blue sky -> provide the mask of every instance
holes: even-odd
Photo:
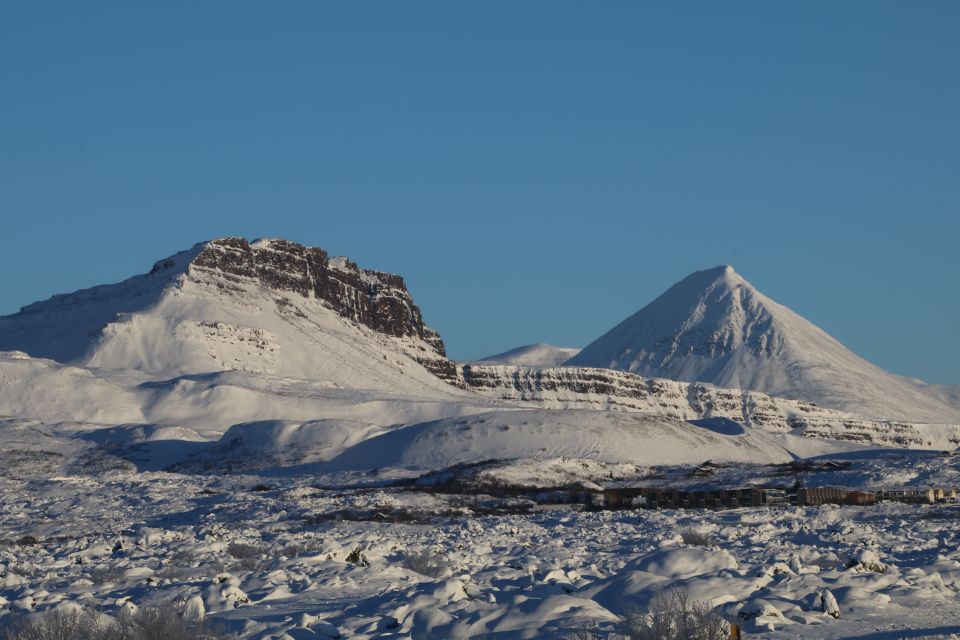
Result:
[[[440,330],[453,357],[474,358],[538,340],[581,347],[693,270],[729,263],[765,293],[803,314],[866,358],[892,371],[944,383],[960,383],[960,251],[960,2],[671,3],[551,2],[325,2],[3,3],[0,10],[0,314],[49,295],[142,273],[157,259],[207,238],[225,235],[288,237],[405,276],[429,323]]]

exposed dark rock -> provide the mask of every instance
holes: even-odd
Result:
[[[233,279],[252,279],[275,291],[292,292],[305,297],[315,297],[327,303],[340,315],[384,334],[400,337],[417,337],[431,346],[434,352],[429,356],[446,355],[443,341],[435,331],[424,324],[420,311],[411,296],[402,277],[377,271],[360,269],[355,263],[344,259],[331,261],[324,250],[284,240],[271,240],[250,244],[245,238],[227,237],[208,242],[191,263],[192,268],[210,270]],[[435,358],[424,358],[424,362],[436,363]]]
[[[459,374],[460,368],[456,363],[444,358],[418,358],[417,361],[429,371],[439,378],[447,382],[456,386],[462,387],[466,386]]]

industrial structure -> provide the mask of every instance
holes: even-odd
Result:
[[[613,487],[603,489],[602,494],[593,497],[594,506],[610,509],[645,508],[649,509],[678,508],[727,509],[732,508],[788,505],[813,506],[828,504],[862,506],[874,505],[879,501],[889,501],[930,504],[957,497],[957,488],[922,488],[891,490],[876,492],[829,487],[812,487],[796,486],[790,491],[780,488],[753,487],[728,489],[694,490],[658,487]]]

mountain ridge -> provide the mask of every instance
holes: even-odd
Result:
[[[504,352],[482,358],[476,362],[483,363],[510,364],[514,365],[548,367],[560,366],[579,352],[578,348],[559,347],[543,342],[539,342],[514,348]]]
[[[956,390],[931,386],[890,374],[860,358],[810,322],[759,292],[728,264],[692,273],[572,358],[566,359],[567,350],[542,343],[517,348],[478,363],[541,368],[541,375],[527,375],[449,361],[440,335],[426,324],[401,276],[361,268],[345,257],[329,257],[325,250],[284,240],[225,237],[201,243],[155,263],[150,271],[115,284],[88,288],[25,306],[18,314],[0,317],[0,351],[22,351],[37,357],[103,370],[125,369],[160,378],[230,370],[316,381],[338,387],[441,396],[493,388],[513,399],[515,392],[494,379],[502,374],[523,388],[556,387],[574,394],[618,387],[606,381],[596,387],[597,372],[583,373],[583,379],[550,371],[554,367],[620,370],[651,378],[710,383],[721,389],[746,389],[843,411],[873,420],[960,425]]]
[[[960,442],[960,422],[916,416],[899,421],[881,414],[879,419],[815,406],[806,396],[786,401],[767,394],[600,368],[546,365],[563,358],[563,349],[538,343],[506,353],[506,357],[535,358],[533,365],[457,362],[447,359],[441,337],[426,325],[401,276],[360,268],[345,257],[330,257],[321,249],[275,239],[254,241],[229,237],[199,244],[155,263],[150,272],[115,283],[55,296],[0,320],[0,414],[78,430],[113,429],[102,437],[126,439],[129,428],[162,435],[189,428],[203,438],[217,437],[238,424],[250,440],[260,428],[278,434],[300,434],[290,442],[345,446],[380,430],[492,411],[544,411],[547,422],[569,410],[655,415],[670,421],[725,420],[780,437],[822,439],[864,446],[952,449]],[[640,333],[664,327],[677,330],[654,338],[672,356],[684,351],[700,358],[728,353],[746,345],[760,354],[778,353],[793,342],[783,324],[798,323],[824,349],[836,354],[843,346],[753,289],[730,267],[694,273]],[[575,448],[590,445],[571,432],[562,438]],[[608,424],[605,417],[582,424]]]
[[[236,237],[225,237],[198,244],[155,263],[150,272],[117,283],[84,289],[25,306],[19,313],[0,317],[0,350],[15,350],[60,362],[107,369],[132,369],[152,375],[168,376],[234,369],[306,379],[323,378],[335,384],[381,386],[411,390],[443,384],[421,367],[434,361],[446,362],[441,336],[423,322],[422,315],[400,276],[362,268],[345,258],[329,258],[324,250],[284,240],[265,239],[252,242]]]

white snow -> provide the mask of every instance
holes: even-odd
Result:
[[[329,468],[338,470],[398,467],[428,470],[495,459],[512,459],[566,457],[617,462],[628,462],[641,465],[696,463],[706,460],[766,463],[788,461],[793,458],[767,434],[747,429],[736,435],[721,435],[711,430],[666,417],[624,412],[526,410],[522,411],[500,411],[435,421],[392,431],[360,443],[329,463]]]
[[[505,352],[483,358],[478,362],[487,363],[538,367],[559,367],[579,353],[581,349],[559,347],[542,342],[518,347]]]
[[[583,349],[567,363],[574,366],[610,367],[648,376],[713,383],[720,387],[750,389],[786,398],[808,401],[875,419],[938,423],[960,423],[960,406],[948,400],[950,392],[886,372],[851,352],[828,334],[788,308],[765,296],[727,265],[692,274]]]
[[[460,387],[441,381],[416,360],[439,355],[421,339],[390,337],[348,320],[312,297],[278,293],[241,278],[225,278],[188,264],[201,245],[157,264],[152,274],[39,302],[1,321],[0,381],[0,628],[18,614],[94,607],[102,617],[171,601],[189,618],[220,622],[242,638],[569,637],[579,632],[617,638],[624,617],[645,608],[657,592],[676,586],[763,638],[917,637],[960,633],[960,520],[956,504],[727,510],[590,511],[557,502],[612,486],[786,486],[793,483],[866,489],[960,485],[958,458],[915,449],[956,449],[960,427],[943,416],[956,390],[923,387],[872,368],[804,320],[760,295],[730,269],[700,274],[613,333],[625,343],[601,350],[608,363],[643,372],[654,365],[677,377],[704,376],[737,385],[764,384],[796,400],[563,364],[574,351],[540,344],[505,353],[473,371],[487,386]],[[656,350],[636,341],[641,331],[667,330]],[[882,421],[811,405],[809,400],[867,411]],[[890,421],[897,411],[928,424]],[[332,259],[331,269],[353,270],[347,259]]]
[[[956,505],[926,506],[887,504],[868,509],[851,507],[586,512],[567,508],[519,514],[472,514],[460,506],[463,496],[367,488],[316,489],[313,478],[214,477],[118,471],[100,477],[0,478],[0,540],[11,541],[30,533],[38,543],[0,545],[0,628],[19,613],[95,607],[103,616],[172,602],[188,616],[222,624],[242,638],[315,637],[379,638],[387,634],[415,637],[567,637],[587,628],[597,638],[620,638],[623,617],[643,612],[657,593],[679,587],[729,620],[738,620],[749,637],[780,638],[933,637],[960,633],[960,528]],[[706,545],[686,545],[679,534],[692,528],[706,533]],[[404,514],[408,522],[383,520],[390,513]],[[249,491],[258,481],[272,485],[267,491]]]

